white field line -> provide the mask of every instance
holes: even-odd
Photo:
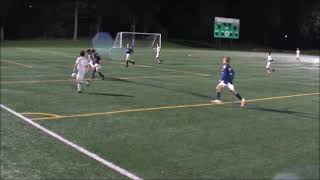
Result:
[[[3,62],[4,62],[17,65],[20,66],[30,68],[32,68],[32,66],[20,63],[5,59],[1,59],[0,61]]]
[[[40,129],[40,130],[58,140],[75,149],[80,152],[104,165],[113,170],[131,179],[136,180],[140,180],[143,179],[139,177],[132,173],[131,173],[124,169],[114,164],[113,163],[102,158],[96,154],[91,152],[80,146],[68,140],[54,132],[44,127],[28,118],[24,116],[9,108],[2,104],[0,104],[0,107],[11,113],[16,116],[22,119],[23,120],[36,128]]]
[[[66,57],[71,57],[75,59],[76,59],[76,56],[72,56],[66,53],[53,51],[44,50],[31,48],[17,48],[17,49],[29,51],[42,54],[46,53],[50,53],[56,55],[58,55]]]
[[[29,48],[16,48],[19,49],[24,50],[32,52],[41,54],[48,53],[52,53],[53,55],[57,55],[67,57],[73,57],[75,59],[76,57],[68,55],[70,54],[60,52],[44,50]],[[184,71],[172,69],[155,69],[153,70],[169,71],[174,72],[178,72],[190,74],[197,75],[209,75],[209,74],[194,72]],[[134,66],[140,67],[151,68],[153,67],[151,66],[149,66],[141,64],[139,65],[140,64]],[[126,64],[121,62],[119,63],[116,64]],[[115,62],[110,62],[113,63]]]

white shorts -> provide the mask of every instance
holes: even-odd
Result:
[[[160,54],[160,52],[157,52],[156,54],[156,58],[159,58]]]
[[[84,79],[84,77],[86,73],[85,71],[78,71],[76,78],[77,81],[83,81]]]
[[[132,54],[126,54],[126,60],[129,60],[131,55]]]
[[[89,62],[89,65],[92,69],[94,65],[93,66],[93,62]]]
[[[271,62],[267,62],[266,69],[269,69],[271,65]]]
[[[223,82],[225,81],[221,81],[218,85],[219,86],[227,87],[228,89],[234,91],[235,90],[234,85],[230,83],[230,82],[226,84],[226,83]]]
[[[93,64],[93,69],[96,69],[96,71],[100,71],[102,67],[101,66],[100,64],[95,64],[94,66]]]

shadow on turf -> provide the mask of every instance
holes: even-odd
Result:
[[[113,81],[125,82],[128,83],[132,83],[134,84],[147,86],[156,88],[163,89],[167,90],[172,91],[183,93],[189,94],[195,96],[207,99],[211,99],[214,97],[210,96],[201,94],[190,91],[177,89],[173,88],[170,88],[158,85],[142,82],[131,81],[129,80],[116,78],[112,77],[107,77],[109,78],[105,78],[108,80]]]
[[[130,81],[126,80],[126,82],[135,84],[140,85],[148,86],[151,87],[156,88],[163,89],[176,92],[188,94],[199,97],[206,99],[211,99],[214,97],[210,96],[201,94],[190,91],[179,89],[166,87],[158,85],[148,83],[144,82],[140,82]]]
[[[255,110],[268,112],[281,113],[295,115],[297,116],[310,118],[314,119],[315,117],[309,115],[309,113],[299,112],[296,111],[282,110],[267,108],[256,106],[250,105],[246,105],[247,110],[248,109],[252,109]]]
[[[131,81],[124,79],[117,78],[111,77],[107,77],[106,80],[113,81],[126,82],[131,82]]]
[[[122,97],[135,97],[130,95],[119,94],[105,93],[95,93],[89,92],[85,92],[82,94],[96,95],[107,96]]]

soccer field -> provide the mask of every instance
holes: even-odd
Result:
[[[275,72],[268,77],[265,72],[266,52],[217,51],[164,44],[161,53],[164,64],[155,63],[154,54],[136,51],[133,57],[137,66],[126,68],[120,59],[103,58],[103,70],[107,79],[91,81],[90,87],[83,87],[83,94],[76,93],[76,86],[71,75],[75,60],[80,50],[89,48],[89,42],[50,41],[46,42],[28,41],[2,43],[1,51],[1,103],[70,141],[137,176],[146,179],[164,178],[168,179],[205,178],[271,179],[279,175],[295,176],[305,178],[319,178],[319,56],[301,55],[301,63],[297,63],[294,54],[273,53]],[[1,178],[53,179],[128,178],[26,123],[6,110],[1,109]],[[231,56],[231,65],[235,71],[235,87],[248,102],[242,109],[237,99],[226,90],[222,92],[223,103],[218,105],[209,103],[215,96],[215,87],[220,75],[221,61],[223,56]]]

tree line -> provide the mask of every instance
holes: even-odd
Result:
[[[97,32],[104,31],[114,33],[122,31],[161,32],[165,38],[200,40],[212,40],[213,22],[215,16],[238,18],[240,19],[240,41],[254,41],[261,44],[282,43],[284,34],[288,34],[288,40],[313,44],[320,40],[320,3],[316,1],[307,1],[298,0],[293,3],[287,3],[275,0],[270,0],[264,4],[259,1],[247,1],[245,2],[226,0],[227,1],[203,0],[168,1],[164,0],[140,1],[126,0],[118,1],[114,0],[110,1],[106,0],[69,0],[65,1],[21,0],[2,0],[1,5],[1,40],[9,39],[32,38],[71,38],[75,40],[80,37],[91,37]]]

